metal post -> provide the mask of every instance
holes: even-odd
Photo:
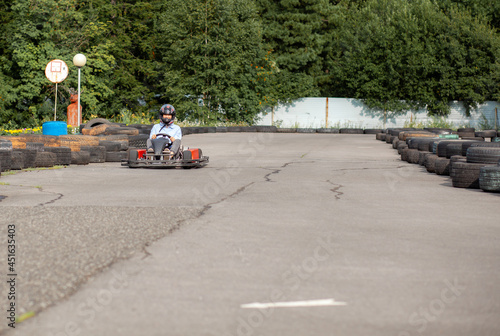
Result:
[[[77,106],[78,110],[78,117],[77,124],[79,128],[80,126],[80,121],[81,119],[80,112],[81,114],[80,109],[80,72],[81,68],[79,66],[78,68],[78,102]]]
[[[271,125],[275,126],[274,125],[274,106],[272,106],[271,117],[271,122],[272,120]]]
[[[325,124],[325,128],[328,128],[328,116],[329,104],[329,100],[327,96],[326,99],[326,111]]]
[[[498,126],[497,122],[498,118],[498,108],[495,108],[495,129],[498,130]]]
[[[54,121],[56,121],[56,117],[57,105],[57,97],[58,87],[58,83],[56,82],[55,100],[54,118]]]

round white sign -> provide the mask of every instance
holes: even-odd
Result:
[[[49,62],[46,67],[45,72],[46,77],[52,82],[55,83],[59,83],[65,80],[68,75],[68,67],[64,61],[56,59]]]

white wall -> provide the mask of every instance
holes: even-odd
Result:
[[[431,121],[426,115],[426,110],[413,111],[393,117],[389,111],[384,124],[383,113],[370,109],[359,100],[348,98],[328,98],[328,123],[326,123],[326,111],[327,97],[319,98],[301,98],[289,104],[279,105],[274,111],[274,116],[270,109],[264,113],[257,125],[269,125],[273,124],[284,127],[319,128],[325,127],[348,128],[379,128],[402,127],[411,120],[419,122]],[[477,128],[482,121],[482,115],[487,118],[490,125],[495,125],[495,107],[500,115],[500,103],[492,101],[487,101],[471,113],[471,117],[465,117],[465,109],[461,102],[452,102],[451,111],[447,119],[457,127],[466,125]]]

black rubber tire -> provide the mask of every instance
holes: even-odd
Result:
[[[56,165],[70,165],[71,163],[71,149],[68,147],[47,147],[46,146],[45,151],[51,152],[56,154],[55,166]]]
[[[339,129],[337,128],[320,128],[316,129],[316,132],[319,133],[337,134],[339,133]]]
[[[297,128],[277,128],[277,132],[280,133],[295,133],[297,132]]]
[[[404,149],[408,149],[408,147],[406,143],[402,141],[400,141],[397,146],[397,150],[399,155],[402,155],[402,153]]]
[[[20,170],[24,168],[24,161],[25,161],[24,157],[24,153],[20,151],[14,150],[13,149],[11,156],[11,170]]]
[[[477,139],[484,140],[484,138],[480,137],[476,137],[474,132],[470,133],[462,132],[464,133],[458,133],[460,139]]]
[[[0,139],[0,149],[12,150],[13,148],[12,142],[10,140]]]
[[[192,160],[192,155],[191,151],[186,150],[186,151],[183,152],[183,159],[187,161]]]
[[[393,137],[392,144],[393,149],[397,149],[397,147],[399,143],[400,142],[401,142],[397,137]]]
[[[454,173],[454,164],[457,162],[466,162],[466,158],[465,156],[461,156],[457,155],[458,156],[452,156],[450,159],[450,164],[449,173],[450,177],[453,177]]]
[[[57,156],[56,153],[45,151],[44,152],[38,151],[36,155],[35,162],[35,167],[52,167],[56,165]]]
[[[242,127],[236,126],[230,126],[226,127],[227,132],[241,132]]]
[[[450,159],[441,157],[438,157],[435,162],[435,173],[438,175],[449,175],[450,163]]]
[[[33,149],[39,151],[44,151],[44,147],[45,147],[43,143],[31,142],[26,142],[26,149]]]
[[[480,131],[476,132],[476,137],[489,138],[491,138],[496,137],[497,133],[497,131],[495,130],[483,130],[485,131]]]
[[[128,141],[130,136],[125,134],[116,134],[114,135],[98,135],[97,137],[98,141],[104,140],[109,141]]]
[[[194,134],[193,129],[192,131],[192,127],[181,127],[181,131],[183,136],[188,136],[186,135]],[[151,132],[146,133],[149,135],[150,133]]]
[[[478,147],[495,148],[500,148],[500,142],[491,142],[478,141],[474,142],[471,143],[470,147]]]
[[[120,162],[125,159],[127,159],[127,152],[123,151],[110,151],[106,152],[106,162]]]
[[[473,146],[473,144],[477,142],[478,143],[484,143],[484,141],[474,140],[468,140],[463,142],[462,143],[462,150],[460,155],[465,156],[466,156],[467,150],[469,147]]]
[[[227,127],[222,126],[218,126],[217,128],[216,126],[216,132],[219,133],[227,133],[228,129],[227,131]]]
[[[52,147],[56,146],[56,147],[60,145],[60,139],[58,136],[41,134],[26,134],[21,136],[27,144],[29,142],[32,143],[41,143],[48,147]]]
[[[3,149],[1,150],[0,151],[0,161],[1,171],[6,171],[11,169],[12,159],[12,150],[8,149]]]
[[[427,157],[430,155],[432,155],[432,153],[424,151],[419,151],[419,159],[418,164],[422,166],[425,166],[427,161]]]
[[[255,126],[249,126],[245,127],[241,127],[241,132],[257,132],[257,130]]]
[[[438,157],[437,155],[433,154],[429,154],[427,157],[426,164],[425,162],[426,170],[431,173],[435,173],[435,163]]]
[[[458,162],[454,162],[453,165],[453,170],[452,183],[453,187],[479,189],[479,180],[480,168],[488,165],[478,163]]]
[[[410,149],[408,148],[403,148],[401,151],[400,157],[401,155],[401,161],[405,161],[408,162],[408,158]]]
[[[364,134],[364,130],[360,128],[340,128],[339,131],[339,133],[344,134]]]
[[[500,148],[473,147],[469,147],[467,151],[467,162],[472,163],[497,164],[500,159]]]
[[[386,134],[384,133],[377,133],[375,137],[376,140],[384,141],[385,143]]]
[[[441,140],[443,141],[439,141],[436,145],[436,149],[435,154],[439,156],[440,157],[446,158],[447,157],[447,153],[446,150],[448,145],[451,144],[456,143],[460,140]]]
[[[90,162],[90,153],[87,151],[80,151],[76,152],[71,152],[71,164],[80,165],[88,165]]]
[[[389,135],[386,135],[385,140],[386,143],[392,143],[393,139],[397,137]]]
[[[136,149],[129,149],[128,154],[128,160],[131,161],[136,161],[138,158],[138,150]]]
[[[366,134],[376,134],[384,131],[381,129],[364,129],[363,133]]]
[[[488,167],[481,167],[479,177],[479,185],[482,190],[492,192],[500,192],[500,166],[492,166]]]
[[[87,129],[91,129],[93,127],[103,124],[112,125],[113,123],[106,119],[102,118],[94,118],[96,119],[92,119],[85,124],[83,128]]]
[[[129,136],[129,147],[134,148],[146,148],[147,146],[147,139],[149,139],[149,135],[137,135],[135,136]]]
[[[86,151],[90,153],[90,163],[102,163],[106,161],[106,148],[103,146],[82,146],[81,149],[82,151]]]
[[[464,133],[464,132],[466,133],[475,132],[475,128],[458,128],[457,131],[459,133]]]
[[[16,151],[19,151],[23,153],[24,154],[24,158],[23,169],[29,168],[33,168],[35,167],[35,163],[37,150],[33,149],[16,149]]]
[[[406,160],[410,163],[415,164],[419,163],[419,153],[418,149],[409,149],[408,152],[408,160]]]
[[[438,135],[441,134],[452,134],[453,132],[453,130],[448,128],[428,128],[426,127],[422,130],[427,131],[428,131]]]
[[[139,131],[137,128],[124,126],[122,127],[108,127],[104,132],[105,135],[127,135],[134,136],[139,135]]]
[[[461,155],[462,151],[462,144],[464,143],[453,143],[446,145],[446,158],[451,158],[451,156],[460,155]]]
[[[117,141],[107,140],[100,140],[99,142],[99,146],[103,146],[105,147],[107,152],[117,152],[121,150],[122,150],[122,145],[121,143]]]
[[[312,128],[297,128],[297,133],[316,133],[316,129]]]
[[[276,132],[277,128],[276,126],[255,126],[257,132],[261,132],[274,133]]]

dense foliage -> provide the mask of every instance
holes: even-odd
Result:
[[[180,119],[209,123],[219,121],[252,122],[263,108],[296,98],[310,96],[348,97],[363,99],[373,111],[398,113],[410,108],[426,107],[430,114],[443,115],[449,113],[449,101],[462,100],[469,109],[486,100],[498,100],[500,96],[500,34],[500,3],[481,0],[172,0],[0,0],[0,126],[5,127],[35,126],[54,117],[55,85],[45,78],[44,70],[47,63],[55,58],[65,61],[70,70],[68,78],[58,85],[57,109],[58,119],[64,120],[69,98],[68,89],[77,87],[77,70],[72,61],[74,54],[84,53],[88,62],[82,69],[82,103],[85,119],[95,117],[113,118],[125,110],[153,116],[161,104],[169,102],[177,107]]]

